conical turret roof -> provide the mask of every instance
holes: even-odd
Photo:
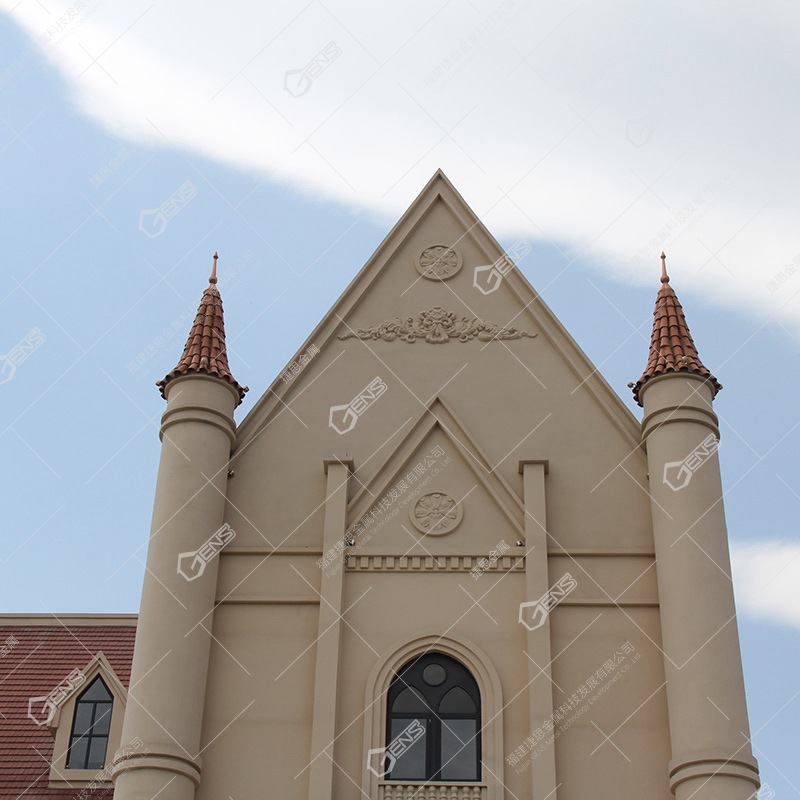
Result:
[[[687,373],[700,375],[708,380],[712,384],[715,396],[722,387],[715,377],[700,359],[697,348],[693,340],[681,305],[673,288],[666,270],[666,257],[662,252],[662,284],[657,296],[654,313],[654,320],[648,362],[644,372],[633,388],[634,399],[641,406],[640,391],[644,384],[651,378],[668,373]]]
[[[181,358],[175,368],[157,383],[163,397],[170,381],[180,376],[195,373],[208,374],[228,382],[238,391],[240,403],[247,389],[239,384],[232,374],[229,366],[226,347],[223,306],[221,296],[216,286],[217,281],[216,270],[218,256],[215,252],[212,272],[208,286],[202,296],[199,307]]]

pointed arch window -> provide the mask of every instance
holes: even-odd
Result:
[[[387,780],[460,781],[479,781],[481,777],[481,709],[478,685],[468,669],[453,658],[437,653],[428,653],[406,664],[397,674],[390,685],[387,702],[387,751],[392,755]]]
[[[75,705],[67,763],[68,769],[100,769],[104,767],[107,752],[113,703],[113,696],[103,679],[98,675],[78,699]]]

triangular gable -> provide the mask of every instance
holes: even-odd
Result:
[[[361,484],[349,502],[347,510],[348,525],[351,525],[361,518],[379,499],[387,495],[411,458],[438,428],[471,469],[477,481],[493,499],[498,507],[520,537],[523,533],[524,508],[520,499],[498,472],[490,463],[480,446],[467,432],[462,424],[443,400],[437,397],[427,407],[410,429],[393,453],[388,456],[374,475],[366,482]]]
[[[51,731],[55,731],[59,727],[62,710],[67,707],[73,708],[76,700],[98,675],[102,676],[114,698],[120,702],[123,709],[126,705],[128,692],[122,683],[105,655],[101,650],[82,668],[77,671],[82,678],[80,685],[61,703],[57,704],[48,725]]]
[[[320,350],[341,331],[343,321],[349,317],[397,251],[417,227],[436,203],[441,202],[466,231],[465,235],[484,256],[487,264],[493,264],[506,255],[503,249],[441,170],[439,169],[300,348],[287,366],[301,359],[312,345]],[[545,336],[578,378],[580,385],[590,393],[615,426],[635,450],[640,444],[640,426],[635,417],[605,380],[517,267],[505,273],[504,282],[520,304],[519,316],[535,322],[537,332]],[[238,427],[236,451],[240,451],[276,413],[281,414],[287,406],[283,398],[288,391],[297,392],[303,376],[288,384],[280,379],[283,369]],[[520,319],[513,319],[508,325],[520,325]]]

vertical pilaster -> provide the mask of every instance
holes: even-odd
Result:
[[[547,531],[545,477],[548,471],[548,461],[526,461],[519,462],[519,470],[523,477],[526,551],[525,568],[526,599],[534,602],[546,595],[550,588],[547,551]],[[553,710],[550,621],[548,613],[541,625],[534,630],[527,630],[526,643],[530,683],[528,687],[530,731],[543,727],[546,720],[552,720]],[[530,771],[532,800],[556,800],[555,742],[552,747],[547,747]]]
[[[320,596],[318,634],[316,642],[316,665],[311,746],[311,760],[309,782],[309,800],[333,800],[334,747],[341,639],[341,620],[345,566],[342,561],[337,570],[322,570]],[[347,495],[349,478],[354,462],[348,459],[331,459],[323,461],[327,479],[322,549],[324,554],[342,541],[345,535]]]

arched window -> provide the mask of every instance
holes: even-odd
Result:
[[[75,706],[67,764],[68,769],[102,769],[105,764],[113,703],[113,697],[107,686],[99,675],[94,680],[78,699]]]
[[[480,695],[476,681],[464,666],[451,657],[436,653],[430,653],[419,657],[405,665],[393,679],[388,694],[386,742],[389,771],[385,778],[390,780],[477,781],[481,780],[481,718]]]

